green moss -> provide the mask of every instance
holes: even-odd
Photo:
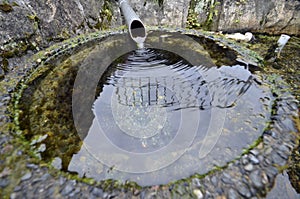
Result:
[[[17,56],[21,56],[27,52],[27,50],[31,50],[35,49],[35,48],[32,43],[29,42],[25,39],[22,40],[13,42],[7,44],[2,47],[3,50],[0,52],[0,56],[3,58],[7,58],[8,59]]]
[[[192,0],[190,3],[190,5],[187,20],[186,24],[187,28],[192,29],[197,29],[201,28],[205,30],[211,30],[212,28],[213,23],[216,17],[218,16],[219,12],[218,7],[221,3],[219,1],[215,1],[213,0],[207,3],[208,7],[206,8],[207,7],[202,8],[204,13],[205,12],[208,13],[206,18],[203,23],[199,22],[198,16],[199,14],[197,10],[196,9],[198,3],[200,3],[200,1],[198,0]]]
[[[6,1],[2,1],[2,3],[0,3],[0,10],[4,11],[5,12],[12,12],[13,10],[13,6],[11,5]]]
[[[204,28],[207,30],[210,30],[212,28],[212,24],[214,20],[214,18],[218,16],[218,10],[216,8],[219,4],[220,6],[220,2],[215,2],[211,4],[210,7],[208,16],[204,24]]]
[[[201,28],[201,24],[198,22],[198,18],[196,17],[198,17],[197,13],[191,12],[188,15],[186,24],[186,28],[191,29],[197,29]]]
[[[100,17],[101,21],[100,21],[96,24],[95,28],[102,30],[105,30],[109,28],[113,17],[113,9],[110,1],[109,0],[105,0],[103,5],[100,11]]]

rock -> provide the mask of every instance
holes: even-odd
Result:
[[[228,194],[227,195],[229,199],[236,199],[240,198],[239,194],[233,189],[229,189]]]
[[[27,8],[20,6],[15,6],[13,12],[6,13],[0,12],[0,36],[1,34],[0,42],[0,46],[9,42],[13,40],[21,40],[21,39],[29,37],[34,34],[35,30],[34,28],[34,24],[28,16],[32,15],[32,12]]]
[[[279,152],[273,151],[270,156],[271,156],[273,163],[278,165],[280,166],[284,166],[286,163],[286,159],[282,158],[278,153]]]
[[[41,176],[40,180],[45,181],[50,177],[50,174],[46,173],[45,174]]]
[[[244,166],[245,165],[249,163],[248,155],[247,154],[243,156],[242,155],[241,162]]]
[[[215,186],[219,185],[218,184],[218,180],[216,176],[212,176],[211,179],[212,184]]]
[[[70,193],[75,189],[73,184],[71,183],[67,183],[65,187],[62,189],[61,194],[65,196],[69,194]]]
[[[62,161],[60,157],[55,157],[52,162],[51,165],[55,168],[59,170],[62,168]]]
[[[260,170],[256,170],[252,172],[251,172],[249,177],[250,177],[251,180],[255,187],[260,188],[264,187],[263,186],[261,172]]]
[[[245,197],[249,198],[251,197],[251,193],[247,186],[246,185],[242,183],[238,183],[237,185],[237,189],[239,193],[240,194]]]
[[[13,10],[9,12],[5,12],[0,7],[0,63],[1,67],[0,72],[0,80],[4,78],[6,70],[5,68],[11,69],[16,65],[24,65],[27,59],[21,56],[28,54],[36,53],[37,51],[48,47],[54,43],[67,39],[75,35],[83,33],[92,32],[96,29],[101,29],[119,26],[121,25],[121,19],[118,8],[114,1],[94,0],[82,0],[66,1],[52,0],[46,2],[17,0],[18,1],[8,1],[9,5],[12,5]]]
[[[158,26],[181,27],[185,27],[187,18],[190,1],[191,0],[166,0],[162,1],[161,0],[162,4],[158,1],[144,1],[144,5],[141,1],[137,0],[128,0],[129,3],[133,8],[144,23],[147,26]]]
[[[17,198],[17,194],[16,193],[12,193],[10,196],[10,199],[16,199]]]
[[[31,172],[27,172],[24,176],[21,177],[21,181],[25,181],[30,179],[32,175],[32,173]]]
[[[233,183],[231,179],[231,176],[225,172],[224,172],[221,178],[222,181],[226,184],[232,184]]]
[[[254,156],[255,155],[250,154],[249,157],[250,161],[254,164],[258,164],[260,162],[259,159]]]
[[[5,74],[5,73],[3,69],[2,68],[2,61],[0,61],[1,65],[0,70],[0,82],[3,78],[4,80]],[[0,57],[0,59],[1,59],[1,58]]]
[[[0,188],[5,188],[7,185],[8,187],[8,185],[10,181],[8,179],[4,178],[2,179],[0,179]]]
[[[48,188],[47,192],[47,196],[50,198],[52,195],[53,197],[53,193],[54,194],[56,190],[55,191],[55,187],[52,186]]]
[[[37,152],[44,152],[46,149],[46,145],[43,143],[42,143],[37,150]]]
[[[193,191],[194,195],[198,198],[196,199],[202,199],[203,197],[203,195],[201,191],[202,190],[196,189],[194,190]]]
[[[249,163],[250,164],[248,164],[244,167],[246,171],[252,171],[253,169],[253,165]]]
[[[26,165],[27,168],[32,169],[38,169],[38,165],[29,163],[29,164]]]
[[[220,1],[208,0],[204,1],[196,0],[191,13],[196,13],[198,22],[203,26],[211,30],[219,31],[236,32],[243,30],[246,31],[251,31],[274,34],[287,33],[299,35],[300,33],[300,13],[299,11],[300,1],[270,0],[263,0],[259,1],[255,0],[240,1],[226,0]]]
[[[62,185],[66,182],[66,178],[65,178],[61,176],[59,179],[59,184]]]
[[[22,190],[22,187],[21,186],[17,186],[14,188],[14,192],[17,192]]]
[[[193,178],[192,181],[193,186],[197,187],[197,188],[201,187],[201,183],[199,179],[197,178]]]
[[[99,188],[95,187],[94,189],[93,187],[92,194],[97,197],[102,197],[103,195],[103,190]]]

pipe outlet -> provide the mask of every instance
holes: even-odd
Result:
[[[145,27],[143,23],[126,0],[119,0],[119,6],[122,12],[126,22],[129,32],[131,38],[137,43],[142,43],[145,41],[146,37],[146,31]]]

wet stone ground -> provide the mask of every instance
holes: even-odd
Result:
[[[166,185],[146,187],[140,187],[132,183],[121,185],[115,181],[96,182],[90,179],[81,179],[58,171],[39,162],[30,151],[29,143],[24,140],[18,131],[14,130],[13,120],[10,116],[10,111],[13,105],[8,106],[11,101],[15,87],[20,79],[29,71],[50,57],[71,53],[77,44],[98,41],[109,33],[95,34],[77,38],[48,50],[46,54],[37,55],[27,66],[20,66],[7,74],[0,84],[1,93],[0,100],[0,151],[1,155],[0,162],[0,197],[5,198],[172,198],[263,198],[272,189],[276,176],[285,169],[293,150],[297,145],[298,135],[295,129],[286,129],[286,124],[294,117],[299,130],[300,125],[298,119],[299,104],[289,91],[290,85],[285,83],[287,79],[285,75],[270,75],[273,73],[278,74],[276,70],[267,70],[270,74],[265,80],[271,85],[274,96],[280,96],[274,105],[273,121],[258,140],[252,147],[235,160],[229,163],[223,168],[217,168],[204,176],[196,175],[184,180]],[[221,39],[217,34],[214,39],[221,43],[234,46],[233,42]],[[184,33],[207,36],[205,33],[190,31]],[[299,96],[296,89],[294,95]],[[299,83],[299,79],[294,80]]]

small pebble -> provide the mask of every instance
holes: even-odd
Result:
[[[257,156],[259,153],[259,151],[255,149],[253,149],[249,152],[255,156]]]
[[[199,188],[197,187],[201,187],[201,184],[199,179],[197,178],[193,178],[192,180],[192,184],[196,187]]]
[[[74,190],[74,186],[72,184],[68,183],[61,192],[62,195],[67,195],[73,191]]]
[[[62,185],[66,182],[66,179],[64,177],[60,177],[59,180],[59,184]]]
[[[214,177],[211,177],[211,181],[214,186],[217,186],[218,182],[218,180],[216,176],[212,176]]]
[[[50,174],[47,173],[45,174],[42,176],[41,176],[40,180],[45,181],[50,177]]]
[[[239,194],[233,189],[229,189],[228,194],[228,198],[231,199],[236,199],[240,198]]]
[[[273,151],[271,155],[270,155],[273,161],[273,163],[278,164],[280,166],[284,166],[286,162],[276,151]]]
[[[12,193],[10,196],[10,199],[16,199],[17,198],[17,194],[16,193]]]
[[[7,179],[0,179],[0,188],[4,188],[8,186],[10,181]]]
[[[27,164],[27,166],[26,164],[27,168],[33,169],[37,169],[38,167],[38,165],[34,164]]]
[[[198,189],[194,189],[193,192],[197,198],[198,199],[202,199],[203,197],[203,193]]]
[[[261,173],[262,178],[262,182],[263,184],[267,184],[269,181],[267,174],[264,172]]]
[[[22,190],[22,187],[21,186],[17,186],[14,188],[14,192],[17,192]]]
[[[249,155],[250,161],[254,164],[258,164],[259,162],[259,160],[253,155]]]
[[[52,187],[48,188],[47,193],[48,196],[51,197],[52,197],[56,190],[54,186],[50,186]]]
[[[250,177],[251,180],[255,187],[260,188],[264,187],[263,186],[262,182],[261,173],[259,170],[254,170],[256,171],[251,172],[249,177]]]
[[[55,157],[52,162],[51,165],[55,168],[59,170],[63,169],[62,168],[62,161],[60,157]]]
[[[244,155],[243,157],[242,155],[241,162],[244,166],[245,165],[249,163],[248,156],[249,155]]]
[[[238,192],[243,196],[248,198],[252,197],[251,196],[250,190],[246,187],[247,186],[242,183],[238,183],[236,189],[237,187]]]
[[[37,151],[38,152],[44,152],[46,149],[46,145],[44,143],[40,145]]]
[[[32,175],[32,174],[33,173],[30,172],[26,173],[23,177],[22,175],[21,181],[25,181],[30,179]]]
[[[92,194],[97,197],[102,197],[103,195],[103,190],[99,188],[95,187],[92,191]]]
[[[227,184],[232,184],[233,183],[231,179],[231,176],[225,172],[224,172],[222,177],[221,178],[222,181]]]
[[[244,167],[246,171],[252,171],[253,169],[253,165],[252,164],[248,164]]]

